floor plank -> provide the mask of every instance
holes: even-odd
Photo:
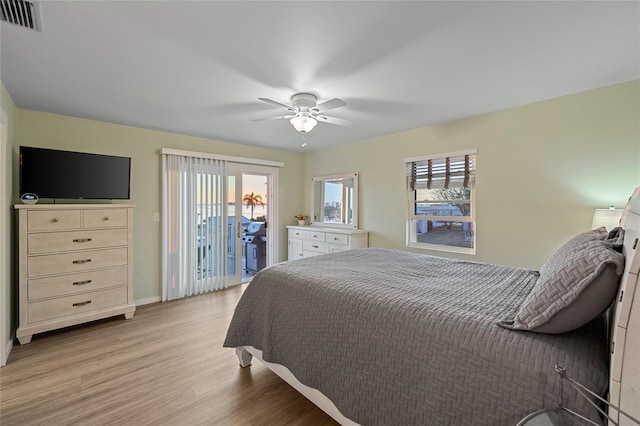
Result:
[[[221,348],[233,311],[245,285],[217,292],[165,303],[159,303],[138,307],[134,318],[125,321],[122,316],[34,336],[31,344],[14,346],[6,367],[0,368],[0,422],[3,426],[16,425],[309,425],[337,425],[332,419],[256,360],[250,368],[239,368],[233,349]]]

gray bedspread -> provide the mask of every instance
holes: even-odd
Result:
[[[535,283],[539,273],[529,270],[380,249],[362,249],[276,264],[259,272],[245,290],[232,319],[224,347],[250,345],[263,351],[263,360],[285,365],[302,383],[319,390],[333,401],[345,416],[363,425],[513,425],[530,412],[557,406],[561,383],[553,365],[565,366],[568,375],[602,394],[606,388],[608,377],[605,324],[599,319],[573,332],[559,335],[545,335],[500,328],[496,322],[512,317]],[[597,419],[593,410],[566,385],[565,402],[570,408]]]

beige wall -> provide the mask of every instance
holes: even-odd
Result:
[[[153,221],[154,212],[161,212],[161,147],[285,162],[285,166],[279,171],[280,221],[278,225],[280,246],[279,258],[285,261],[287,249],[285,225],[291,223],[293,215],[300,209],[304,188],[300,178],[303,174],[302,154],[247,146],[107,123],[21,109],[17,109],[17,119],[16,142],[13,147],[15,160],[20,145],[126,156],[132,157],[131,190],[131,202],[136,205],[134,223],[134,299],[139,302],[161,297],[161,223]],[[18,174],[14,170],[14,198],[18,198]]]
[[[3,238],[0,249],[3,253],[3,262],[0,266],[0,272],[2,276],[0,282],[1,302],[0,311],[2,327],[0,331],[0,338],[4,344],[2,348],[8,347],[13,337],[13,300],[14,296],[12,275],[14,271],[14,254],[12,241],[14,236],[12,224],[14,220],[11,207],[11,192],[7,189],[11,188],[12,159],[11,150],[15,137],[15,124],[16,108],[11,97],[2,83],[0,83],[0,101],[2,110],[6,115],[6,122],[2,125],[7,127],[7,141],[5,156],[4,173],[0,178],[0,196],[4,197],[4,204],[6,208],[2,213],[6,219],[2,232]],[[6,354],[1,354],[2,358]]]
[[[442,124],[430,126],[308,154],[305,158],[306,182],[313,176],[352,171],[359,172],[360,207],[359,226],[370,231],[370,246],[409,250],[405,247],[406,201],[404,158],[477,148],[477,252],[476,256],[448,255],[454,257],[538,269],[557,247],[572,236],[590,227],[593,209],[611,206],[623,207],[635,187],[640,185],[640,81],[635,81]],[[306,190],[305,206],[309,204],[309,194]],[[423,251],[428,254],[444,254],[440,252]]]

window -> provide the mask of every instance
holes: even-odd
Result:
[[[407,245],[413,247],[462,253],[475,254],[476,217],[475,206],[475,188],[476,150],[406,159],[408,204]]]

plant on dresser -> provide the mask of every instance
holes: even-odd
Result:
[[[33,334],[122,314],[128,319],[133,317],[135,306],[133,299],[133,204],[66,204],[62,205],[15,205],[18,215],[19,307],[19,325],[16,335],[21,344],[30,343]]]
[[[287,226],[288,230],[288,260],[292,260],[307,257],[359,248],[364,248],[368,247],[368,231],[356,229],[303,226]]]

